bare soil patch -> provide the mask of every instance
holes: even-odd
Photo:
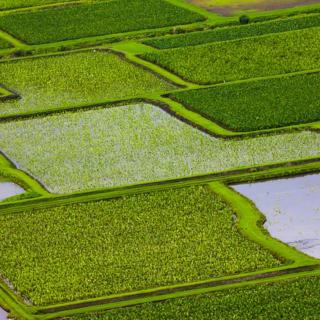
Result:
[[[257,11],[270,11],[288,8],[292,7],[308,5],[316,3],[320,3],[320,0],[263,0],[256,3],[240,3],[231,5],[221,6],[204,6],[202,0],[188,0],[194,4],[202,7],[209,11],[214,12],[220,15],[225,16],[231,16],[240,11],[252,10]]]

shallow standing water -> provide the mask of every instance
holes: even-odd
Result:
[[[0,320],[7,320],[7,317],[8,313],[0,307]]]
[[[14,183],[10,182],[0,182],[0,201],[1,201],[10,197],[21,194],[25,192],[25,190],[23,189],[18,185]]]
[[[307,176],[261,182],[245,184],[233,185],[232,187],[237,191],[253,201],[259,210],[265,215],[267,220],[264,226],[270,233],[274,237],[279,239],[284,242],[313,257],[320,258],[320,173]]]

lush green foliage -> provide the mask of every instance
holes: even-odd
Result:
[[[320,120],[320,78],[319,74],[306,74],[302,75],[243,83],[175,93],[173,97],[182,103],[194,110],[233,130],[240,131],[248,131],[278,127],[294,124],[305,123]]]
[[[0,10],[29,7],[36,6],[40,6],[50,4],[68,2],[73,2],[82,1],[80,0],[0,0]]]
[[[320,313],[320,307],[319,303],[320,295],[320,277],[312,277],[310,278],[304,278],[267,285],[262,285],[240,289],[232,289],[205,295],[193,296],[185,298],[180,298],[160,303],[151,304],[151,303],[135,307],[119,309],[99,314],[92,314],[75,317],[71,319],[86,320],[145,320],[189,319],[198,320],[220,320],[231,319],[238,320],[251,319],[268,320],[291,319],[317,319]]]
[[[0,28],[7,31],[30,44],[36,44],[61,41],[69,39],[75,39],[94,36],[112,34],[148,29],[192,23],[193,22],[204,20],[205,18],[197,13],[173,5],[163,0],[116,0],[105,2],[86,4],[61,8],[49,9],[24,13],[16,13],[0,17]]]
[[[195,32],[183,34],[152,39],[144,42],[144,43],[160,49],[164,49],[189,46],[197,45],[212,42],[216,42],[225,41],[267,34],[276,33],[307,28],[318,26],[320,25],[320,14],[309,15],[269,21],[262,23],[254,23],[243,26],[237,26],[218,28],[212,30],[199,32]]]
[[[232,218],[234,212],[219,196],[215,195],[204,187],[191,187],[182,189],[132,196],[113,200],[70,205],[31,211],[10,215],[0,216],[1,231],[0,229],[1,252],[0,271],[22,294],[28,296],[37,304],[43,304],[96,296],[186,282],[275,266],[281,264],[269,252],[248,240],[238,232]]]
[[[0,148],[18,163],[20,167],[39,179],[53,192],[60,193],[139,183],[215,172],[247,166],[267,164],[271,163],[318,156],[320,155],[320,134],[316,132],[297,132],[240,140],[225,140],[211,137],[172,117],[160,109],[149,105],[133,105],[129,106],[55,115],[20,121],[0,123]]]
[[[190,47],[163,50],[153,53],[146,53],[141,57],[156,63],[186,79],[201,84],[216,83],[257,77],[268,76],[316,68],[320,68],[320,27],[301,30],[252,38],[238,40],[227,42],[222,42]]]
[[[12,9],[15,8],[28,7],[40,5],[44,5],[56,3],[70,2],[73,1],[71,2],[81,1],[79,0],[0,0],[0,10]]]
[[[61,108],[86,104],[93,104],[101,101],[125,99],[132,97],[142,97],[147,93],[163,92],[174,88],[174,86],[167,83],[156,76],[110,53],[99,51],[86,51],[59,55],[22,59],[0,63],[0,82],[13,89],[21,95],[22,99],[0,103],[0,115],[23,113],[30,111],[39,111],[51,108]]]

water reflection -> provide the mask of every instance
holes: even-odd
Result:
[[[0,307],[0,320],[7,320],[7,317],[8,313]]]
[[[26,191],[23,189],[18,185],[14,183],[10,182],[0,182],[0,201],[1,201],[7,198],[24,193]]]
[[[273,237],[277,238],[286,243],[309,255],[320,258],[320,173],[307,176],[253,183],[237,185],[231,186],[236,190],[253,201],[259,210],[266,216],[267,220],[265,226]]]

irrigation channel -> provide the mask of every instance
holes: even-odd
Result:
[[[0,307],[0,320],[7,320],[7,317],[8,313]]]
[[[10,197],[21,194],[25,192],[25,190],[18,185],[14,183],[10,182],[0,182],[0,201],[4,200]]]
[[[233,185],[234,189],[254,202],[257,207],[266,217],[265,227],[273,237],[277,238],[286,243],[307,254],[316,258],[320,258],[320,174],[314,174],[295,178],[273,180],[246,184]]]

